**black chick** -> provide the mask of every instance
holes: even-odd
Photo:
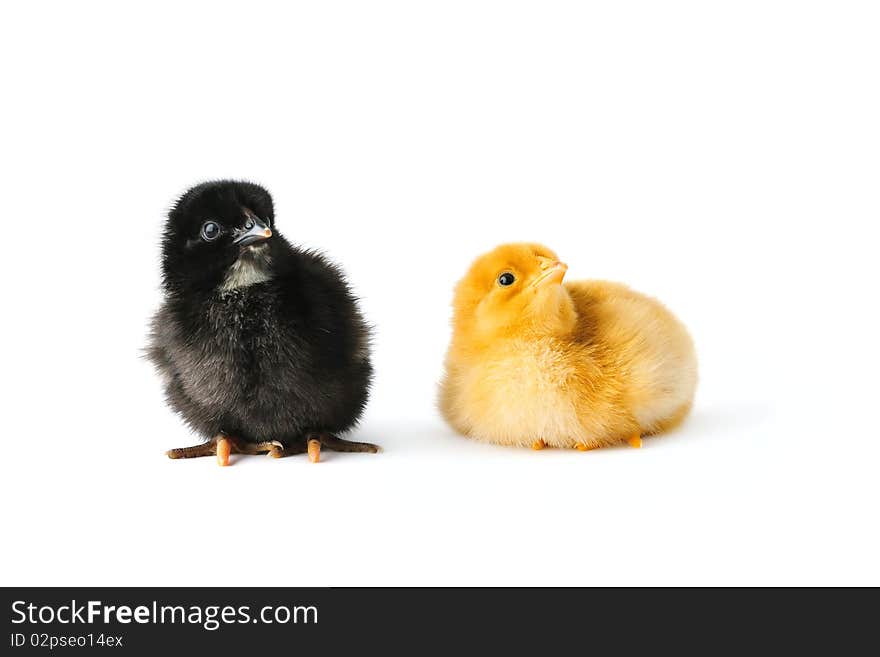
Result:
[[[377,452],[377,445],[342,440],[337,436],[355,426],[365,408],[372,376],[369,352],[369,331],[341,271],[319,254],[294,247],[276,231],[272,198],[264,188],[248,182],[223,181],[200,184],[186,192],[170,211],[163,238],[162,259],[164,301],[153,321],[148,356],[163,376],[168,404],[208,443],[167,452],[172,459],[216,454],[221,465],[227,465],[229,451],[249,454],[266,453],[276,457],[307,452],[314,463],[318,460],[321,446],[336,451]]]

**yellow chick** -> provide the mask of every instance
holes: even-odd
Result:
[[[601,281],[562,282],[567,268],[549,248],[534,244],[506,244],[478,258],[456,288],[454,298],[453,334],[446,360],[446,374],[441,384],[439,404],[442,413],[453,428],[470,438],[504,445],[590,449],[626,442],[640,448],[642,436],[672,428],[683,420],[691,408],[697,381],[697,362],[692,340],[682,323],[657,301],[619,284]]]

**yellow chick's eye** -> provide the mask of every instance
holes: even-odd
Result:
[[[512,273],[508,272],[503,272],[498,278],[498,282],[502,287],[506,287],[511,285],[516,281],[515,277]]]

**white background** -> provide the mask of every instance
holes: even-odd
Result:
[[[880,157],[880,20],[876,3],[820,2],[445,2],[263,4],[259,3],[6,3],[0,16],[3,335],[0,582],[7,585],[326,585],[880,584],[878,561],[877,266]],[[376,331],[376,382],[366,418],[352,438],[382,443],[379,456],[328,454],[318,466],[299,458],[240,457],[224,470],[211,459],[169,461],[162,452],[194,439],[163,403],[159,380],[139,356],[149,317],[159,303],[158,236],[168,207],[191,183],[238,176],[265,184],[275,196],[278,228],[293,241],[324,250],[345,268]],[[449,331],[451,289],[472,258],[499,242],[543,241],[570,264],[569,278],[600,277],[624,281],[665,301],[691,328],[701,358],[701,383],[692,419],[672,435],[647,440],[644,449],[534,452],[473,444],[447,430],[433,405]]]

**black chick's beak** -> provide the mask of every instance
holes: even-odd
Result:
[[[262,223],[253,216],[249,216],[245,224],[244,229],[233,241],[234,244],[243,247],[268,239],[272,236],[272,232],[270,228]]]

